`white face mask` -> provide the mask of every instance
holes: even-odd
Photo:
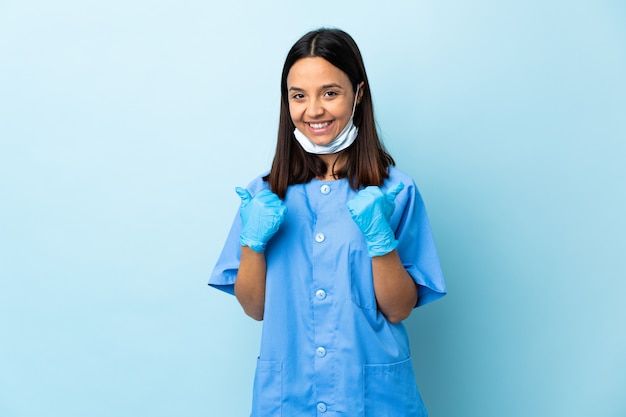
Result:
[[[339,152],[347,148],[354,142],[358,134],[358,128],[354,125],[353,121],[360,85],[357,85],[357,88],[351,116],[347,124],[341,132],[332,142],[327,145],[319,145],[315,144],[298,129],[294,128],[294,136],[306,152],[316,154],[331,154]]]

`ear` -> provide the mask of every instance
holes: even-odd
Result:
[[[356,99],[358,105],[361,101],[364,93],[364,85],[365,85],[364,81],[361,81],[358,85],[359,87],[357,101]]]

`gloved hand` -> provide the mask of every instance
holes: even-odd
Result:
[[[284,220],[287,209],[277,195],[269,190],[262,190],[252,198],[247,189],[236,187],[236,191],[241,199],[240,216],[242,220],[242,231],[240,235],[240,242],[242,246],[247,246],[256,252],[263,252],[267,243],[270,239],[278,230]]]
[[[394,233],[389,224],[389,222],[395,208],[395,199],[398,193],[404,188],[404,184],[401,182],[391,188],[384,195],[378,186],[369,186],[357,193],[356,197],[348,202],[348,207],[352,217],[365,236],[368,249],[368,255],[371,257],[384,255],[394,250],[398,244]]]

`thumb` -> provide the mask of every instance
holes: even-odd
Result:
[[[404,184],[400,181],[399,183],[387,190],[386,196],[389,201],[394,201],[398,193],[404,188]]]
[[[239,196],[242,202],[240,207],[245,207],[250,202],[252,198],[248,190],[240,187],[236,187],[235,190],[236,192]]]

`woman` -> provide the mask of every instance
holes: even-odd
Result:
[[[412,179],[397,169],[392,158],[385,150],[376,131],[370,89],[361,54],[352,37],[339,29],[321,29],[307,33],[290,49],[282,72],[280,121],[275,155],[270,172],[253,180],[246,189],[237,188],[242,204],[208,284],[235,295],[248,316],[264,322],[253,393],[253,417],[351,416],[402,417],[426,416],[426,412],[415,383],[407,335],[402,322],[414,308],[443,296],[446,290],[423,202]]]

